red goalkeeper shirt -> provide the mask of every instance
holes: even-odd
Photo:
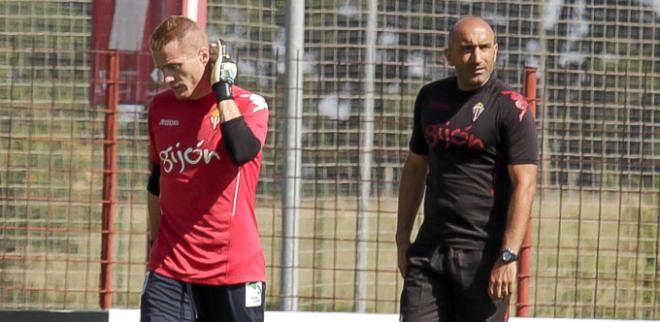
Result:
[[[152,248],[149,269],[163,275],[185,282],[219,285],[237,284],[253,281],[265,281],[265,260],[258,234],[258,227],[255,215],[255,197],[262,155],[261,151],[254,159],[240,166],[234,164],[224,146],[217,103],[212,93],[198,100],[177,100],[172,91],[166,91],[156,96],[150,105],[148,118],[150,143],[149,154],[150,162],[160,165],[160,221],[157,237]],[[233,85],[233,95],[246,123],[263,147],[267,133],[268,111],[267,103],[262,97]]]

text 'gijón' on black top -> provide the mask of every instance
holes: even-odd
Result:
[[[467,93],[458,89],[457,79],[452,77],[426,84],[419,92],[414,109],[414,126],[410,146],[412,152],[427,156],[429,169],[426,185],[424,208],[424,220],[415,244],[442,245],[468,249],[480,249],[489,244],[499,247],[506,223],[506,216],[512,190],[511,182],[507,170],[507,165],[524,164],[538,164],[538,144],[535,123],[528,109],[528,104],[522,95],[511,89],[493,76],[483,87]]]

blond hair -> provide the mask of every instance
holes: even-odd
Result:
[[[152,52],[160,50],[171,41],[184,39],[190,37],[192,38],[185,43],[191,44],[195,44],[195,42],[201,42],[196,46],[201,46],[209,42],[206,33],[192,20],[184,16],[170,16],[160,23],[151,35],[150,42],[150,48]]]

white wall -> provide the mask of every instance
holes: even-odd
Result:
[[[265,322],[306,322],[310,321],[319,322],[334,322],[338,321],[345,322],[399,322],[399,317],[395,314],[368,314],[346,313],[307,312],[287,312],[267,311],[265,317]],[[515,322],[642,322],[638,321],[628,320],[624,321],[620,320],[598,320],[576,319],[529,318],[519,318],[513,317],[508,321]],[[109,322],[139,322],[139,310],[127,310],[111,309],[109,312]],[[660,322],[660,321],[648,321],[642,321],[644,322]]]

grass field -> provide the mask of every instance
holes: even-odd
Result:
[[[12,110],[11,115],[0,114],[3,127],[12,138],[0,140],[0,178],[3,199],[0,205],[0,223],[3,227],[0,238],[0,306],[8,308],[85,309],[98,308],[100,256],[102,171],[98,168],[103,145],[93,143],[92,139],[101,137],[100,117],[75,119],[76,113],[57,113],[37,119],[34,110]],[[538,316],[617,318],[658,318],[660,314],[659,211],[658,189],[591,191],[555,186],[539,188],[533,212],[533,251],[530,293],[531,314]],[[356,196],[320,192],[303,200],[300,213],[299,305],[302,310],[327,311],[350,311],[354,309],[356,228],[358,213]],[[119,202],[116,206],[113,278],[113,304],[117,307],[137,307],[143,280],[146,257],[145,179],[144,162],[146,158],[143,140],[128,140],[143,130],[143,125],[128,123],[119,128],[122,138],[127,140],[120,147],[117,197]],[[367,311],[384,313],[396,312],[402,282],[397,272],[394,241],[396,198],[384,192],[396,190],[389,187],[372,199],[369,211]],[[268,268],[268,306],[275,309],[278,303],[281,241],[281,208],[278,193],[269,191],[260,193],[257,212]],[[277,175],[266,170],[267,187],[276,187]]]
[[[531,312],[534,316],[620,318],[657,318],[660,313],[660,284],[658,256],[658,193],[581,192],[546,188],[539,191],[533,211],[533,251],[530,296]],[[13,224],[24,227],[49,227],[49,230],[4,231],[3,242],[5,259],[0,274],[4,286],[1,295],[4,308],[32,307],[86,309],[97,307],[100,248],[100,207],[66,207],[47,202],[35,202],[28,205],[4,206],[5,225]],[[303,201],[300,212],[299,287],[299,306],[301,310],[320,311],[350,311],[354,309],[356,228],[358,215],[356,198],[332,197]],[[368,216],[369,226],[368,251],[368,293],[367,308],[369,312],[389,313],[396,312],[402,282],[396,270],[396,255],[394,242],[396,198],[373,198]],[[145,208],[140,190],[129,194],[127,204],[118,206],[115,237],[114,294],[113,302],[116,307],[137,307],[143,279],[146,248]],[[260,196],[257,213],[268,267],[268,306],[276,309],[278,304],[281,238],[281,205],[270,196]],[[72,209],[68,217],[47,216]]]

